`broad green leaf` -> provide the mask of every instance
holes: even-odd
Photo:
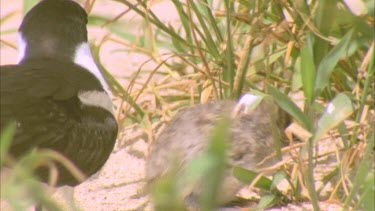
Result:
[[[281,183],[286,177],[286,175],[284,171],[280,171],[276,172],[273,176],[272,181],[272,188],[276,188],[279,183],[280,185],[280,181]]]
[[[311,122],[307,119],[305,115],[295,103],[287,96],[276,89],[269,85],[267,85],[267,90],[268,88],[269,93],[274,99],[277,104],[284,110],[296,119],[303,127],[309,131],[310,131],[312,127]]]
[[[233,169],[232,171],[234,176],[241,181],[247,184],[251,184],[252,182],[258,175],[256,172],[239,167],[233,167]],[[263,190],[269,191],[271,190],[272,182],[271,180],[263,176],[256,182],[255,187],[257,187]]]
[[[258,204],[255,209],[255,210],[259,210],[264,209],[271,206],[275,204],[275,201],[277,201],[277,196],[272,194],[268,195],[266,195],[262,196]]]
[[[321,91],[327,84],[329,80],[331,72],[335,69],[334,68],[340,59],[347,55],[348,46],[352,37],[354,30],[355,29],[351,29],[331,51],[323,58],[319,65],[317,69],[317,73],[315,81],[315,92],[318,96]]]
[[[285,56],[285,53],[287,49],[286,47],[281,49],[280,49],[276,51],[272,54],[269,56],[268,60],[269,64],[273,64],[276,61],[281,57]]]
[[[314,92],[313,94],[314,89],[315,71],[314,59],[312,54],[311,53],[311,52],[307,46],[306,46],[302,49],[301,54],[301,76],[304,93],[304,95],[308,103],[310,104],[313,102],[314,96]]]
[[[342,93],[340,93],[328,104],[323,115],[321,117],[318,122],[317,129],[314,135],[313,142],[314,143],[316,143],[320,138],[323,134],[337,126],[337,125],[345,119],[353,112],[353,108],[352,103],[349,97]]]
[[[327,1],[323,0],[319,0],[317,11],[313,16],[315,20],[316,26],[320,34],[327,37],[330,36],[332,30],[335,23],[335,19],[337,18],[337,10],[338,12],[337,5],[338,0],[331,0]],[[315,41],[313,46],[314,50],[314,62],[316,65],[320,63],[327,54],[329,48],[329,44],[326,40],[322,39],[318,36],[315,36]]]
[[[301,71],[300,66],[301,68],[301,61],[299,56],[296,61],[294,67],[294,69],[292,79],[291,85],[292,87],[292,91],[298,91],[302,86],[302,80]]]

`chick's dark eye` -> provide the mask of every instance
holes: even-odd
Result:
[[[234,155],[233,158],[234,161],[239,161],[243,159],[245,155],[246,154],[240,153],[238,153]]]

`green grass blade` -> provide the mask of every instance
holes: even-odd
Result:
[[[309,42],[308,41],[304,48],[302,48],[301,53],[301,60],[300,65],[301,63],[301,76],[304,94],[305,98],[310,105],[313,102],[314,96],[313,90],[314,92],[315,71],[316,71],[314,63],[314,58],[313,58],[311,46],[309,46]]]
[[[204,34],[205,35],[201,38],[203,39],[204,38],[207,48],[212,55],[216,60],[220,60],[220,55],[218,50],[217,47],[218,46],[213,39],[212,33],[211,32],[208,28],[206,24],[206,22],[203,18],[204,16],[199,10],[194,1],[195,0],[189,0],[191,8],[194,12],[195,14],[195,16],[198,20],[203,30]]]
[[[125,40],[127,40],[130,42],[134,42],[136,39],[136,35],[135,37],[134,33],[129,32],[122,26],[126,23],[122,23],[118,21],[110,24],[106,24],[108,23],[112,20],[109,18],[97,15],[90,15],[88,19],[88,22],[89,26],[96,26],[100,27],[104,25],[104,27],[108,28],[111,32],[112,33],[120,37]],[[134,25],[130,25],[130,27],[134,26],[135,28],[135,23]]]
[[[254,171],[253,171],[239,167],[234,167],[232,171],[234,176],[241,181],[247,184],[251,184],[253,181],[258,175],[259,174]],[[267,177],[261,176],[255,185],[255,187],[257,187],[263,190],[267,191],[271,191],[272,184],[272,180],[268,179]]]
[[[318,5],[318,10],[315,16],[315,20],[316,26],[322,36],[328,37],[333,27],[332,27],[335,22],[335,20],[337,17],[337,0],[328,0],[330,1],[323,0],[319,0]],[[316,37],[314,47],[314,63],[318,65],[327,53],[329,43],[321,38],[317,36]]]
[[[181,1],[177,0],[172,0],[178,13],[183,27],[185,31],[186,36],[186,40],[190,43],[193,43],[193,39],[191,35],[191,30],[190,28],[188,16],[184,10]],[[191,48],[191,52],[193,52],[193,48]]]
[[[122,3],[129,7],[132,10],[137,13],[144,18],[149,18],[149,21],[157,27],[163,31],[171,36],[173,36],[183,44],[187,46],[188,46],[192,45],[189,43],[178,34],[173,31],[170,30],[166,25],[162,23],[152,11],[151,12],[149,9],[147,14],[134,5],[130,2],[126,0],[115,0]],[[143,2],[139,0],[137,2],[146,9],[147,9],[147,7],[144,2]],[[147,15],[148,14],[152,17],[147,17]]]
[[[233,86],[234,94],[233,98],[239,98],[242,92],[243,87],[246,80],[246,75],[249,69],[249,68],[251,57],[252,50],[253,46],[253,42],[251,40],[250,42],[247,46],[247,49],[245,55],[244,55],[242,64],[239,70],[240,71],[236,71],[236,79],[235,79],[236,81],[238,76],[238,82],[234,88]]]
[[[276,173],[273,177],[272,181],[266,177],[262,176],[258,178],[257,182],[254,185],[254,186],[263,190],[263,191],[267,191],[273,193],[268,195],[263,196],[258,204],[254,209],[257,210],[266,208],[274,205],[278,202],[282,200],[287,198],[281,191],[277,189],[276,185],[282,180],[286,177],[284,173]],[[239,167],[234,167],[232,170],[233,175],[238,179],[246,184],[251,184],[253,181],[258,175],[259,174],[254,171],[249,170]]]
[[[181,2],[176,0],[173,0],[173,1],[174,2],[180,17],[183,17],[182,20],[181,20],[185,30],[186,34],[186,38],[187,42],[191,44],[193,43],[192,30],[193,30],[198,33],[199,36],[203,42],[204,43],[208,43],[207,38],[206,38],[198,24],[192,24],[192,27],[189,22],[190,20],[188,15],[183,9]],[[197,46],[190,45],[190,49],[191,53],[195,53],[195,50]],[[206,49],[205,46],[199,46],[201,49],[202,50],[206,52],[209,52],[209,49]]]
[[[226,150],[228,146],[228,141],[230,136],[229,131],[229,117],[223,115],[223,118],[218,121],[213,131],[212,136],[209,143],[207,154],[210,158],[211,156],[213,162],[209,169],[209,174],[211,178],[209,180],[205,180],[202,185],[202,192],[200,197],[201,211],[208,211],[215,210],[217,203],[217,199],[220,193],[219,190],[222,179],[222,176],[226,167]]]
[[[16,127],[16,123],[14,122],[12,122],[12,123],[6,126],[0,135],[0,166],[3,165],[5,157],[6,156],[8,151],[11,144],[12,138],[13,138]]]
[[[16,11],[12,11],[14,12],[11,12],[1,17],[0,23],[0,27],[1,26],[6,22],[17,14],[19,13]],[[0,31],[3,33],[3,30]]]
[[[347,54],[348,47],[351,39],[355,29],[351,29],[331,51],[324,57],[319,65],[318,65],[316,78],[315,83],[315,92],[318,96],[322,90],[327,84],[329,80],[331,73],[334,69],[339,60]]]
[[[93,56],[99,68],[103,73],[105,77],[106,80],[110,86],[112,90],[113,90],[118,94],[136,110],[138,114],[142,118],[144,114],[143,110],[137,105],[130,94],[124,89],[122,85],[118,83],[118,82],[102,64],[100,58],[99,54],[100,50],[100,46],[98,47],[94,46],[90,49],[92,49]]]
[[[307,119],[305,115],[295,103],[287,96],[280,92],[276,89],[269,85],[267,85],[267,90],[268,88],[269,93],[274,99],[277,104],[284,110],[295,118],[303,127],[309,131],[311,131],[312,127],[312,126],[311,122]]]
[[[373,181],[369,183],[373,185],[368,186],[364,185],[364,181],[365,181],[370,178],[365,178],[371,175],[369,175],[369,171],[373,171],[371,172],[373,178],[374,176],[374,170],[373,168],[374,154],[373,154],[375,135],[373,131],[367,135],[368,143],[365,149],[365,151],[362,159],[359,165],[359,167],[356,173],[353,186],[348,196],[345,201],[345,206],[347,207],[352,203],[353,197],[354,199],[357,193],[361,194],[362,196],[360,197],[366,197],[364,195],[366,191],[362,191],[362,193],[360,193],[360,190],[369,188],[372,193],[373,196],[374,194],[374,189],[373,191],[374,185],[374,179]],[[365,207],[369,205],[363,205]],[[372,197],[372,203],[374,200],[373,199]],[[374,204],[372,204],[373,208]]]
[[[232,94],[234,78],[235,73],[234,72],[234,59],[232,43],[232,33],[231,29],[230,10],[231,12],[230,5],[231,5],[229,0],[225,0],[226,10],[226,35],[227,33],[226,47],[225,52],[226,50],[226,60],[227,64],[226,69],[224,69],[223,79],[228,83],[229,83],[229,89],[225,89],[225,95],[228,99]]]
[[[337,126],[340,123],[350,115],[352,114],[353,110],[352,102],[351,101],[349,97],[344,94],[340,93],[327,105],[325,112],[318,121],[317,129],[314,135],[313,141],[314,145],[320,138],[323,134]]]
[[[368,96],[371,85],[374,81],[375,59],[375,55],[374,42],[369,50],[372,50],[369,65],[367,71],[367,76],[365,80],[365,85],[364,83],[363,91],[360,98],[360,103],[356,117],[355,121],[357,122],[355,123],[359,123],[366,103],[366,99]],[[355,132],[357,128],[357,126],[355,126],[352,131],[351,143],[354,143],[356,138],[356,134]]]
[[[249,209],[252,210],[264,210],[266,208],[270,207],[276,203],[274,202],[277,202],[278,201],[277,196],[272,194],[267,194],[269,195],[265,195],[261,197],[259,202],[257,206],[253,209]]]
[[[210,25],[213,29],[215,33],[216,38],[217,38],[219,43],[221,43],[223,41],[223,37],[217,25],[216,21],[212,12],[213,11],[212,8],[209,7],[209,4],[207,0],[203,0],[205,3],[204,7],[206,8],[206,14],[210,23]]]

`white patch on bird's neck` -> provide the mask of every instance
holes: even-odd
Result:
[[[105,90],[109,93],[109,89],[107,84],[105,80],[100,71],[95,63],[91,53],[89,45],[87,42],[82,43],[76,47],[73,59],[74,59],[74,63],[86,69],[90,72],[95,75],[95,76],[100,82]],[[26,53],[27,47],[27,43],[23,36],[23,35],[20,31],[18,34],[18,63],[22,62],[22,60],[24,60]]]
[[[89,106],[93,106],[102,108],[108,111],[114,115],[114,108],[113,103],[109,96],[106,92],[102,91],[82,91],[78,93],[78,97],[83,104]]]
[[[74,59],[74,63],[86,69],[90,72],[95,75],[95,76],[100,82],[107,93],[111,93],[110,92],[109,88],[105,80],[93,59],[88,42],[84,42],[82,43],[76,47],[73,59]],[[26,40],[24,39],[23,34],[19,31],[17,40],[18,46],[18,63],[22,62],[26,56],[27,44]]]
[[[107,84],[105,80],[93,59],[90,49],[89,45],[86,41],[77,46],[74,57],[74,63],[83,67],[89,71],[96,76],[96,77],[100,82],[105,90],[109,93],[109,89]]]
[[[19,31],[17,39],[18,49],[18,63],[19,63],[24,59],[26,52],[27,47],[27,43],[23,37],[22,33],[20,32]]]

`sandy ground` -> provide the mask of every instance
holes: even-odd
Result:
[[[80,209],[89,211],[128,210],[150,210],[147,197],[142,196],[144,183],[142,181],[144,174],[145,159],[147,152],[148,144],[142,137],[142,132],[138,130],[137,127],[125,128],[121,129],[116,147],[106,164],[99,172],[78,186],[74,188],[74,197],[77,205]],[[138,54],[114,51],[118,46],[114,43],[104,45],[101,53],[104,65],[110,70],[114,70],[113,74],[126,86],[128,82],[123,77],[128,76],[134,71],[136,71],[141,63],[147,59]],[[19,11],[11,19],[1,26],[1,31],[17,29],[22,19],[21,13],[22,7],[21,1],[17,1],[1,0],[1,18],[13,11]],[[1,40],[11,44],[1,46],[1,65],[8,64],[13,64],[17,62],[17,51],[11,45],[16,45],[16,33],[1,34]],[[102,0],[98,0],[94,8],[93,13],[102,14],[107,14],[111,17],[124,11],[126,8],[118,3]],[[168,8],[168,4],[158,4],[155,9],[159,17],[163,20],[173,22],[173,12],[164,12]],[[89,34],[90,40],[99,40],[109,32],[102,28],[89,28]],[[311,210],[311,204],[302,204],[300,205],[290,205],[276,210]],[[64,204],[65,190],[60,190],[53,195]],[[336,210],[340,207],[333,204],[326,204],[322,203],[323,210]],[[2,210],[8,210],[6,204],[2,203]],[[134,18],[131,14],[126,17]],[[72,208],[66,207],[66,211]],[[130,26],[133,22],[129,22]]]

